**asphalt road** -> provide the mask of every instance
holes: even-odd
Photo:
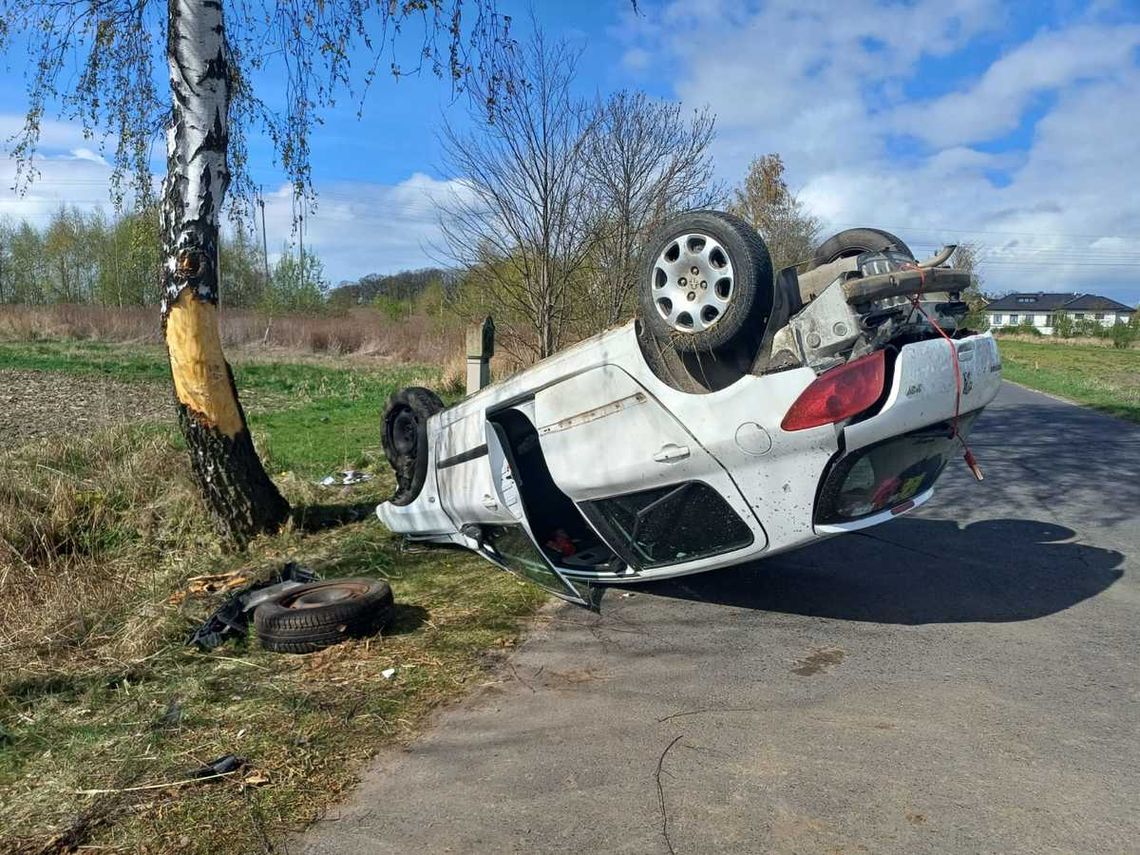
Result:
[[[409,750],[381,754],[352,800],[289,847],[307,853],[745,853],[1136,853],[1140,844],[1140,428],[1008,384],[976,426],[973,446],[987,477],[975,485],[963,464],[947,472],[932,502],[909,518],[752,565],[634,589],[632,598],[608,593],[600,617],[569,607],[554,608],[510,662],[503,679],[447,713]]]

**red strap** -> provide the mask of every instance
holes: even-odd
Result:
[[[964,438],[959,432],[959,424],[961,397],[963,384],[958,352],[953,340],[942,328],[921,306],[920,300],[925,284],[925,269],[915,265],[912,269],[918,270],[920,277],[920,283],[919,288],[911,299],[912,305],[947,342],[950,349],[955,378],[955,407],[950,434],[951,438],[958,438],[963,447],[965,461],[973,474],[978,481],[983,480],[983,475],[972,452],[969,448]]]

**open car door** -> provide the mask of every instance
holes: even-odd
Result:
[[[515,468],[501,426],[488,421],[486,428],[486,435],[491,478],[501,505],[516,522],[483,526],[479,549],[488,558],[499,566],[538,585],[547,591],[565,600],[596,610],[602,591],[586,583],[573,583],[549,562],[537,545],[526,517],[515,476]]]

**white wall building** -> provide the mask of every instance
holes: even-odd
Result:
[[[1119,322],[1128,323],[1135,309],[1112,299],[1089,294],[1036,292],[1009,294],[987,304],[985,311],[991,328],[997,329],[1030,323],[1045,335],[1053,334],[1054,319],[1058,313],[1064,313],[1073,321],[1093,320],[1108,328]]]

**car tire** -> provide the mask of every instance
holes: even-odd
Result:
[[[883,230],[871,228],[854,228],[840,232],[824,241],[813,253],[812,267],[818,267],[846,257],[850,257],[867,252],[875,252],[890,249],[905,253],[913,259],[914,255],[904,242],[896,236]]]
[[[712,353],[744,344],[753,346],[761,340],[773,303],[774,284],[771,260],[764,241],[751,226],[736,216],[716,211],[693,211],[671,218],[646,243],[641,269],[642,277],[638,294],[640,314],[647,331],[662,345],[683,353]]]
[[[396,505],[408,505],[418,496],[426,480],[429,451],[427,430],[428,418],[444,409],[444,404],[434,392],[421,387],[408,387],[392,394],[384,411],[381,422],[383,451],[396,476],[398,490],[389,501]]]
[[[316,651],[351,638],[367,637],[374,634],[390,621],[394,611],[394,601],[391,589],[386,581],[361,578],[322,581],[296,587],[258,606],[254,613],[255,628],[263,647],[276,652],[303,653]]]

